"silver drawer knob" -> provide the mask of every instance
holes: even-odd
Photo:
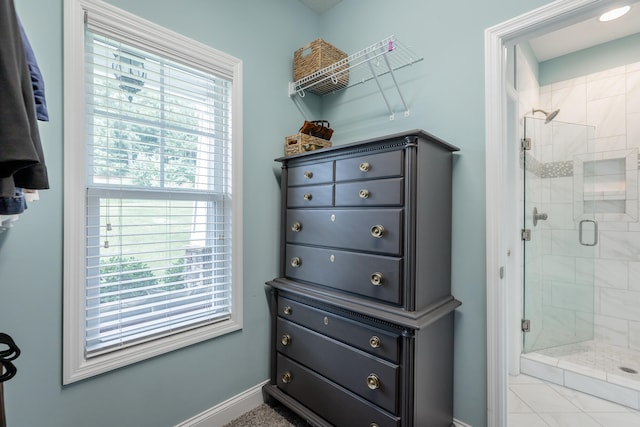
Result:
[[[292,267],[296,268],[300,266],[301,264],[301,260],[299,257],[295,257],[291,259],[290,263]]]
[[[361,162],[359,166],[359,170],[362,172],[366,172],[370,170],[371,167],[369,163],[365,162]]]
[[[288,371],[284,373],[281,378],[282,382],[286,384],[286,383],[290,383],[292,380],[292,374]]]
[[[292,308],[289,306],[285,306],[283,309],[283,313],[286,315],[291,315],[292,313]]]
[[[382,273],[378,272],[374,272],[370,277],[370,281],[372,285],[377,286],[381,286],[383,281],[383,277]]]
[[[288,334],[284,334],[283,336],[282,334],[281,341],[282,345],[286,346],[291,343],[292,339],[290,335]]]
[[[303,196],[304,200],[307,200],[308,201],[312,200],[312,194],[306,193]]]
[[[380,381],[377,375],[376,375],[372,373],[367,378],[367,385],[369,389],[374,390],[380,388]]]
[[[372,348],[378,348],[381,346],[381,342],[379,337],[377,336],[372,336],[370,339],[369,343]]]
[[[304,175],[305,178],[310,179],[313,177],[313,172],[311,171],[304,171],[303,175]]]
[[[367,189],[361,189],[359,192],[359,197],[365,199],[367,199],[369,197],[370,193]]]
[[[291,229],[293,232],[297,232],[301,231],[302,227],[302,224],[298,222],[296,222],[292,224]]]
[[[374,225],[373,227],[372,225],[370,232],[372,236],[376,238],[380,238],[383,236],[384,232],[384,227],[381,225]]]

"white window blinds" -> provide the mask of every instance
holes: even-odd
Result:
[[[232,190],[231,175],[232,155],[231,136],[232,80],[222,74],[213,74],[142,48],[124,43],[92,31],[91,27],[85,32],[86,228],[85,305],[85,352],[87,357],[230,318],[232,308]]]

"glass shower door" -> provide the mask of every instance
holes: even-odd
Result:
[[[525,122],[525,138],[531,142],[531,148],[523,151],[522,162],[524,173],[523,247],[524,263],[523,351],[528,352],[594,339],[594,260],[598,243],[598,225],[593,204],[597,196],[594,190],[594,180],[587,177],[593,166],[593,154],[588,153],[588,143],[593,133],[593,127],[557,122],[545,123],[544,119],[526,117]]]

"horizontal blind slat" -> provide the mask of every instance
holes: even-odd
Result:
[[[110,348],[131,345],[186,327],[192,327],[229,316],[231,307],[231,196],[231,98],[232,82],[224,74],[214,74],[172,60],[153,50],[145,51],[146,45],[131,45],[88,32],[86,39],[87,176],[86,247],[86,350],[89,355],[100,354]]]

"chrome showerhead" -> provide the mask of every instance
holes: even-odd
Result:
[[[541,112],[546,115],[545,124],[546,124],[552,121],[557,115],[559,113],[560,109],[556,109],[556,110],[551,112],[547,112],[541,109],[533,109],[531,114],[535,114],[537,112]]]

